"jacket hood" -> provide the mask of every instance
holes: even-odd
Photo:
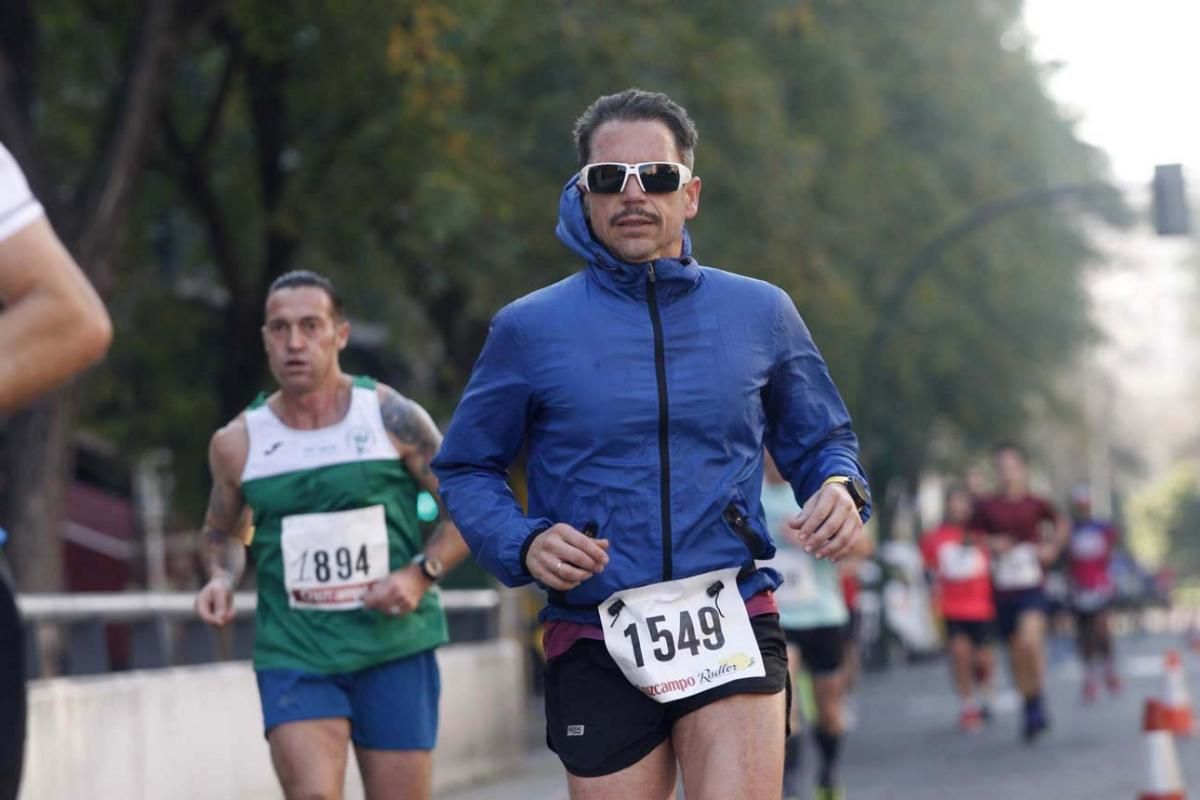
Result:
[[[648,263],[633,264],[617,258],[596,238],[588,222],[581,191],[577,188],[578,174],[567,180],[560,197],[559,212],[556,234],[560,241],[586,261],[588,273],[603,285],[624,294],[644,298]],[[701,281],[701,271],[692,256],[692,244],[686,225],[683,231],[682,254],[680,258],[663,258],[652,261],[657,282],[667,295],[688,292]]]

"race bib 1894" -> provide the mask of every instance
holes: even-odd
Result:
[[[329,610],[350,610],[362,607],[362,599],[372,584],[386,577],[390,571],[386,521],[384,505],[344,511],[287,516],[283,519],[281,541],[285,583],[290,607]]]
[[[660,703],[675,701],[735,680],[765,675],[762,657],[735,579],[739,571],[737,567],[613,593],[600,607],[606,647],[628,680],[642,692]]]

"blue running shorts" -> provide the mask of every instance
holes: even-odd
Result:
[[[269,669],[256,671],[263,713],[265,734],[284,723],[329,718],[348,718],[351,724],[351,739],[357,747],[382,750],[431,750],[435,747],[439,715],[440,675],[434,651],[430,650],[408,657],[350,673],[323,674],[290,669]]]

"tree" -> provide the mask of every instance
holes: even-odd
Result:
[[[41,24],[30,2],[6,3],[0,26],[0,132],[29,177],[59,233],[102,295],[114,285],[113,261],[144,159],[156,129],[155,120],[166,94],[172,67],[188,31],[201,24],[208,13],[204,5],[165,1],[148,3],[107,30],[113,37],[98,36],[83,47],[74,35],[67,43],[67,26],[83,29],[87,12],[58,9]],[[67,388],[16,416],[8,424],[4,457],[4,516],[13,538],[12,553],[22,588],[53,589],[61,582],[60,550],[41,541],[61,528],[75,401],[73,389]],[[35,113],[37,92],[60,93],[65,101],[46,114]],[[46,42],[55,59],[42,59],[37,46]]]
[[[1060,185],[1102,183],[1107,168],[1048,97],[1028,46],[1012,46],[1021,5],[1015,0],[974,0],[952,4],[897,4],[888,0],[753,0],[749,2],[616,0],[601,6],[559,0],[437,0],[334,7],[310,1],[284,5],[244,0],[224,8],[182,54],[156,121],[160,135],[127,223],[114,303],[120,334],[108,363],[88,389],[86,420],[129,452],[166,445],[177,451],[181,496],[192,515],[205,496],[204,444],[208,434],[268,384],[257,334],[264,290],[282,270],[307,266],[337,279],[355,320],[378,323],[369,367],[444,418],[452,411],[495,310],[519,295],[579,268],[553,236],[557,195],[576,166],[569,136],[572,121],[595,96],[634,85],[665,91],[686,104],[701,129],[696,169],[705,181],[701,212],[691,228],[700,261],[774,281],[789,291],[807,320],[856,418],[876,490],[908,484],[940,453],[932,443],[951,438],[966,449],[1021,431],[1031,399],[1050,395],[1056,374],[1091,335],[1081,281],[1090,254],[1079,216],[1045,204],[1013,209],[941,249],[927,246],[979,209]],[[1088,196],[1073,207],[1118,223],[1122,214],[1109,198]],[[42,105],[60,115],[70,98],[43,92]],[[361,351],[349,359],[351,369],[364,369]]]

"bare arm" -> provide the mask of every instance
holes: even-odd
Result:
[[[1056,512],[1053,512],[1051,538],[1041,557],[1046,565],[1053,564],[1067,547],[1070,540],[1071,524],[1067,516]]]
[[[0,361],[0,413],[11,411],[64,382],[102,357],[107,350],[112,338],[111,322],[97,294],[44,218],[35,221],[0,243],[0,299],[6,308],[0,315],[0,344],[5,355]]]
[[[245,562],[244,533],[250,522],[250,514],[241,490],[240,477],[248,453],[248,438],[243,419],[239,419],[214,434],[210,443],[209,458],[213,486],[198,544],[210,579],[197,596],[195,607],[201,619],[211,625],[222,626],[234,619],[233,589],[241,577]]]
[[[212,438],[209,449],[209,462],[213,483],[200,537],[203,558],[210,579],[225,578],[233,587],[240,578],[244,567],[243,535],[250,522],[250,517],[240,485],[240,475],[246,456],[247,435],[243,424],[239,420],[220,430]]]
[[[440,520],[424,549],[427,556],[441,561],[445,570],[450,571],[468,556],[469,550],[458,529],[445,510],[438,492],[438,479],[429,466],[442,443],[442,435],[428,413],[418,404],[389,387],[380,385],[378,391],[384,425],[407,468],[421,487],[430,492],[439,505]]]

